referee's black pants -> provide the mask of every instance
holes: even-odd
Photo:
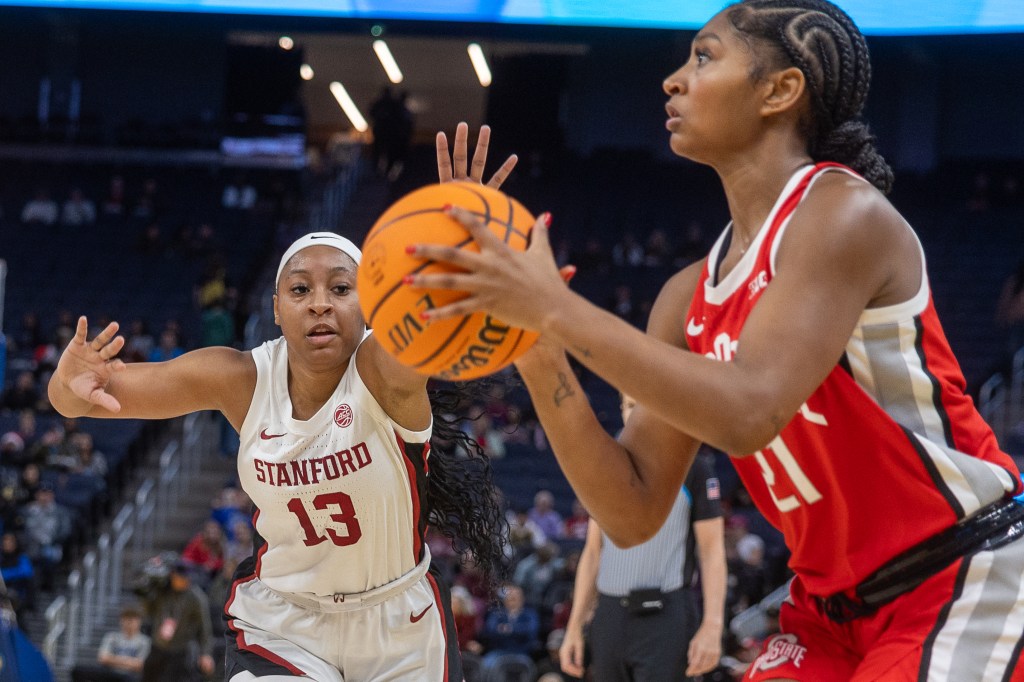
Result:
[[[624,598],[600,594],[594,616],[590,625],[587,643],[590,655],[589,671],[594,682],[680,682],[688,679],[685,675],[689,642],[697,628],[696,594],[688,588],[683,588],[663,595],[664,608],[658,612],[644,615],[630,614]]]

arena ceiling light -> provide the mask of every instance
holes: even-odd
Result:
[[[291,50],[294,46],[294,40],[290,37],[286,35],[282,35],[279,39],[278,42],[279,47],[284,50]]]
[[[474,69],[481,85],[488,88],[492,81],[492,75],[481,46],[477,43],[470,43],[467,48],[468,53]]]
[[[303,63],[300,67],[300,76],[303,80],[308,81],[312,80],[315,75],[313,68],[308,64]]]
[[[398,65],[386,43],[384,40],[378,39],[373,42],[373,49],[377,56],[389,79],[392,83],[397,84],[402,82],[404,77]]]
[[[331,92],[355,129],[360,132],[365,132],[369,127],[367,122],[360,112],[358,108],[342,84],[337,81],[332,81],[329,86]]]

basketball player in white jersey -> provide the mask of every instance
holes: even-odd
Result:
[[[48,390],[54,407],[65,416],[168,418],[199,410],[220,410],[240,434],[238,469],[241,484],[254,502],[255,555],[240,565],[225,611],[228,628],[226,678],[229,682],[280,681],[298,677],[323,682],[372,682],[378,680],[461,681],[461,663],[447,588],[429,568],[431,555],[424,541],[428,521],[470,550],[479,566],[492,572],[502,559],[502,512],[483,457],[471,447],[468,460],[429,450],[431,433],[458,439],[462,431],[433,416],[425,379],[387,354],[363,322],[355,286],[361,252],[350,240],[323,231],[301,237],[283,254],[277,271],[274,313],[283,335],[248,352],[221,347],[199,349],[168,362],[125,364],[116,357],[125,342],[114,322],[88,342],[86,318],[80,318],[74,339],[63,353]],[[487,129],[482,130],[470,172],[466,170],[466,126],[458,127],[452,163],[444,140],[437,141],[441,179],[480,179],[487,150]],[[498,187],[516,162],[512,157],[487,184]]]

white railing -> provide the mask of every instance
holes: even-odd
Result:
[[[190,414],[181,423],[182,432],[164,448],[159,458],[160,475],[143,481],[132,500],[123,506],[113,520],[109,531],[101,535],[95,548],[86,554],[79,569],[72,571],[68,578],[65,594],[57,597],[46,609],[47,632],[43,644],[44,654],[51,664],[69,668],[74,665],[79,648],[88,644],[97,623],[101,622],[107,610],[120,604],[124,587],[126,552],[130,545],[132,557],[137,558],[152,553],[156,528],[166,528],[168,519],[176,512],[180,498],[186,491],[188,482],[199,472],[205,451],[201,440],[210,423],[206,414]]]

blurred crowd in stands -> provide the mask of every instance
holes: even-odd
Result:
[[[48,404],[45,387],[61,350],[72,336],[78,309],[53,308],[41,301],[6,324],[8,363],[0,404],[0,569],[19,615],[40,608],[38,590],[52,590],[59,571],[89,538],[123,485],[128,451],[143,430],[138,423],[105,427],[94,420],[59,419]],[[507,497],[510,531],[506,580],[494,596],[479,575],[440,535],[427,537],[433,557],[453,586],[451,597],[469,680],[486,658],[519,653],[530,659],[529,679],[555,682],[572,679],[560,671],[557,653],[571,606],[572,588],[587,525],[587,515],[558,470],[524,392],[510,380],[491,382],[481,400],[465,414],[461,424],[491,458],[496,481]],[[223,180],[209,213],[171,220],[172,207],[189,201],[180,191],[172,201],[158,179],[112,174],[105,192],[94,194],[70,181],[60,203],[42,185],[0,224],[4,230],[52,230],[51,235],[113,222],[128,226],[115,248],[134,249],[139,256],[169,258],[195,275],[187,282],[187,303],[170,315],[136,315],[120,320],[127,342],[121,356],[126,362],[167,360],[200,345],[239,345],[245,317],[240,281],[263,263],[274,245],[290,240],[295,225],[280,217],[295,196],[276,178],[259,184],[242,173]],[[643,326],[664,275],[702,258],[719,228],[693,219],[672,236],[662,229],[620,231],[613,240],[595,231],[563,232],[554,245],[559,264],[574,263],[580,272],[573,286],[635,326]],[[787,579],[787,552],[780,535],[755,509],[724,454],[712,452],[722,486],[729,579],[726,620],[755,605]],[[207,596],[213,648],[221,645],[222,610],[236,565],[252,552],[251,512],[247,496],[232,483],[214,501],[210,517],[181,550],[179,568]],[[1015,348],[1024,343],[1024,265],[1007,275],[997,317]],[[727,626],[723,662],[706,680],[738,680],[761,642],[733,637]],[[981,214],[1010,196],[1021,204],[1017,187],[1003,183],[997,188],[979,174],[964,210]],[[605,428],[618,429],[618,396],[597,378],[577,367]],[[120,312],[93,308],[90,336]],[[269,204],[268,232],[254,232],[253,214]],[[254,258],[243,267],[236,265],[241,234]],[[125,613],[130,632],[143,614],[132,610]],[[93,283],[100,292],[106,287],[101,269]],[[222,455],[232,456],[230,438],[223,439]]]

